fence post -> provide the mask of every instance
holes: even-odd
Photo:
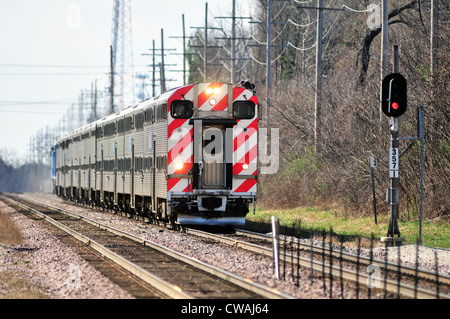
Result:
[[[278,234],[279,224],[278,220],[275,219],[275,216],[271,216],[272,230],[273,255],[274,271],[274,272],[278,280],[280,279],[279,258],[279,251]]]

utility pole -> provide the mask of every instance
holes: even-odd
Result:
[[[323,0],[318,0],[318,7],[313,7],[297,6],[297,8],[317,10],[317,21],[316,44],[316,67],[315,90],[315,104],[314,108],[315,112],[314,127],[314,145],[315,155],[319,152],[320,137],[321,129],[320,125],[321,113],[321,99],[322,77],[322,44],[323,22],[323,10],[342,11],[346,10],[343,8],[337,8],[323,7]]]
[[[195,38],[195,36],[186,36],[185,33],[185,18],[183,13],[182,16],[182,24],[183,36],[171,36],[168,38],[182,38],[183,40],[183,48],[182,53],[169,53],[172,55],[182,55],[183,57],[183,69],[181,70],[174,70],[174,72],[182,72],[183,74],[183,85],[187,85],[187,80],[186,76],[187,72],[186,67],[186,57],[189,55],[198,54],[196,53],[187,53],[186,50],[186,39],[189,38]]]
[[[320,131],[321,105],[321,98],[322,76],[322,40],[323,18],[323,0],[318,0],[317,21],[316,44],[316,75],[315,84],[316,88],[315,93],[315,106],[314,135],[314,144],[315,154],[318,154],[319,148]]]
[[[232,85],[233,84],[235,83],[236,63],[236,42],[235,44],[236,36],[236,1],[234,0],[232,2],[232,27],[231,48],[231,72],[230,77]]]
[[[182,14],[182,20],[183,38],[183,84],[185,87],[186,83],[186,44],[185,25],[185,21],[184,14]]]
[[[82,89],[79,99],[78,112],[78,113],[79,126],[82,127],[84,123],[83,124],[84,117],[83,119],[84,102],[84,93]]]
[[[386,76],[388,60],[388,12],[389,0],[382,0],[382,28],[381,51],[381,58],[380,69],[381,67],[380,73],[381,83],[385,76]],[[381,129],[382,116],[381,103],[381,98],[380,100],[379,112],[380,122],[380,131]],[[382,90],[380,86],[380,98]]]
[[[206,1],[205,6],[205,23],[204,27],[190,27],[193,28],[204,29],[204,33],[203,54],[203,74],[200,70],[200,73],[202,73],[204,82],[207,82],[207,77],[208,73],[207,72],[208,64],[210,65],[214,65],[215,64],[211,63],[208,62],[208,58],[207,49],[216,47],[217,48],[222,48],[220,47],[212,46],[208,46],[208,30],[215,29],[222,29],[220,28],[208,27],[208,4]],[[201,47],[199,46],[191,46],[191,48],[197,47]]]
[[[155,40],[152,41],[153,46],[151,50],[153,53],[142,53],[141,55],[152,55],[152,65],[148,65],[152,67],[152,96],[156,96],[156,67],[160,67],[160,76],[159,80],[160,86],[160,93],[164,93],[166,90],[166,81],[175,81],[166,78],[165,73],[165,66],[172,66],[175,64],[166,64],[164,61],[165,51],[172,51],[176,49],[170,49],[164,48],[163,29],[161,29],[161,49],[155,49]],[[161,62],[157,64],[154,58],[158,55],[162,56],[161,57]],[[156,53],[157,50],[162,52],[160,54]]]
[[[439,12],[438,4],[438,0],[432,0],[431,3],[431,22],[430,49],[430,55],[431,55],[430,59],[431,63],[430,64],[431,84],[433,87],[433,82],[435,78],[436,74],[437,66],[436,62],[437,46],[438,48],[436,36],[438,32],[438,23],[439,17],[438,10]]]
[[[91,121],[93,121],[97,120],[97,78],[95,81],[95,88],[93,82],[91,82],[91,106],[92,116]]]
[[[203,54],[204,55],[203,66],[203,72],[204,82],[208,81],[207,80],[207,46],[208,38],[207,34],[208,26],[208,4],[206,1],[205,6],[205,18],[204,35]]]
[[[166,84],[165,73],[164,54],[164,37],[163,30],[161,27],[161,64],[160,73],[161,73],[160,77],[161,89],[161,93],[166,92]]]
[[[113,54],[113,48],[111,44],[110,47],[110,90],[110,109],[109,114],[111,114],[115,112],[114,101],[114,73]]]
[[[236,2],[237,1],[233,0],[232,5],[232,17],[216,17],[216,19],[232,19],[231,26],[231,38],[225,37],[215,37],[218,39],[230,40],[231,43],[230,58],[220,59],[219,60],[230,60],[230,83],[234,84],[236,81],[236,60],[251,60],[251,58],[237,58],[236,49],[236,40],[251,40],[251,38],[240,38],[236,37],[236,19],[253,19],[250,17],[236,17]],[[225,68],[228,69],[225,64]]]
[[[266,60],[266,64],[267,62],[266,69],[266,120],[268,123],[269,117],[270,96],[271,92],[271,43],[272,39],[271,35],[272,27],[272,20],[271,22],[272,16],[272,5],[271,0],[267,0],[267,37]]]
[[[152,58],[153,56],[152,73],[152,96],[155,97],[156,95],[156,81],[155,74],[156,76],[155,53],[155,41],[153,38],[153,45],[152,52],[153,50]]]

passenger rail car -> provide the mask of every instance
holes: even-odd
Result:
[[[256,202],[257,172],[258,102],[252,85],[247,81],[237,85],[222,83],[200,83],[177,88],[84,126],[59,139],[52,149],[52,174],[55,194],[68,199],[179,224],[214,225],[243,225],[251,203]]]

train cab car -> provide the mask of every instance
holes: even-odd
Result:
[[[57,159],[56,161],[57,151],[57,146],[56,144],[51,147],[50,160],[51,158],[51,176],[53,189],[53,193],[56,194],[56,176],[57,178],[56,169],[56,165]]]
[[[56,193],[63,197],[146,217],[184,225],[243,225],[251,203],[256,201],[257,174],[258,102],[252,86],[248,81],[239,85],[224,83],[199,83],[177,88],[105,117],[62,137],[56,144],[56,161],[55,184]]]
[[[257,99],[252,90],[223,83],[202,83],[188,86],[174,92],[168,100],[168,182],[167,189],[169,214],[175,214],[179,224],[224,225],[241,225],[245,223],[245,218],[250,203],[256,200],[257,168]]]

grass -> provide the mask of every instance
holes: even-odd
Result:
[[[341,213],[336,207],[302,207],[291,209],[257,209],[254,216],[251,212],[247,216],[247,220],[255,222],[261,222],[270,223],[271,215],[280,220],[280,225],[297,228],[300,221],[302,229],[324,230],[329,231],[331,226],[333,233],[348,236],[358,236],[370,238],[373,233],[375,239],[386,236],[390,218],[389,214],[378,215],[377,219],[378,223],[375,225],[374,216],[366,217],[348,217],[348,213]],[[422,226],[422,244],[426,246],[444,248],[450,248],[450,225],[444,222],[436,223],[428,221],[423,221]],[[406,221],[398,220],[401,237],[407,238],[405,244],[415,244],[419,236],[419,223],[416,221]]]
[[[11,219],[9,215],[0,211],[0,244],[9,245],[19,245],[23,244],[23,240],[21,232],[18,230],[14,223]]]
[[[20,275],[13,272],[5,272],[0,274],[0,281],[2,284],[2,290],[0,290],[0,299],[48,299],[49,297],[46,293],[44,289],[34,285],[35,284],[31,284],[29,280],[25,278],[21,278]]]
[[[32,284],[27,278],[23,278],[21,272],[11,271],[7,271],[5,272],[0,272],[0,299],[38,299],[49,298],[44,289]],[[23,244],[24,240],[20,231],[13,222],[8,213],[2,211],[6,206],[0,201],[0,246],[19,246]],[[13,259],[12,265],[21,267],[25,267],[31,262],[26,259],[26,253],[12,249],[8,252],[9,258]]]

